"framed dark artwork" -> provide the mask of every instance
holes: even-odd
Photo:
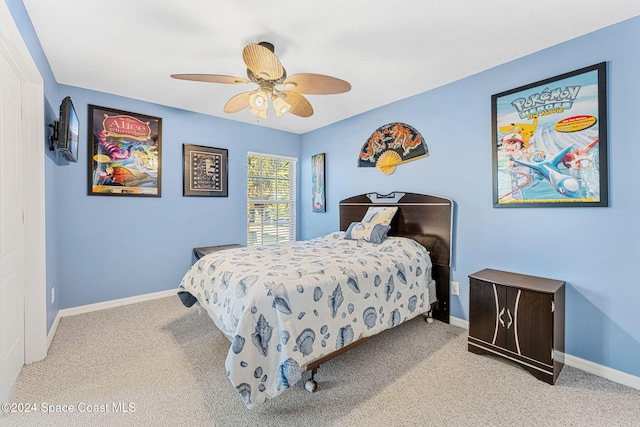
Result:
[[[103,107],[89,105],[88,190],[89,195],[129,196],[148,197],[161,197],[161,137],[162,119],[155,117]]]
[[[494,207],[565,207],[608,206],[606,64],[604,62],[497,94],[492,96],[492,149],[493,201]]]
[[[189,196],[220,197],[228,197],[228,150],[224,149],[188,144],[183,144],[183,163],[184,167],[183,186],[183,196]]]
[[[326,210],[325,178],[325,153],[312,155],[312,208],[313,212],[325,212]]]

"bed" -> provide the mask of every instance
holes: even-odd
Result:
[[[227,375],[248,409],[252,409],[283,392],[301,380],[304,371],[311,370],[311,378],[304,385],[311,392],[317,387],[313,376],[321,364],[382,332],[423,313],[448,323],[448,312],[451,228],[453,205],[450,199],[412,193],[393,193],[385,196],[373,193],[345,199],[340,204],[340,230],[311,240],[258,247],[231,249],[210,254],[197,261],[184,276],[178,288],[178,295],[186,307],[199,303],[230,341],[226,363]]]

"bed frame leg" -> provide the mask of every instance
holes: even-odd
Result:
[[[433,323],[433,311],[431,310],[425,314],[425,321],[428,323]]]
[[[310,392],[312,393],[316,391],[317,389],[317,383],[314,379],[315,375],[317,372],[317,367],[311,370],[311,378],[305,382],[305,389]]]
[[[436,301],[430,305],[430,309],[424,314],[425,316],[425,321],[428,323],[433,323],[433,318],[434,310],[436,310],[438,306],[438,302]]]

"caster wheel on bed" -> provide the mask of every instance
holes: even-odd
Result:
[[[426,317],[425,320],[428,323],[433,323],[433,318],[431,317]]]
[[[317,382],[313,380],[307,380],[305,383],[305,389],[311,393],[315,392],[317,389]]]

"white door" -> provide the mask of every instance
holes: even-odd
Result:
[[[24,363],[25,357],[23,265],[23,184],[21,126],[21,82],[3,55],[0,55],[0,402],[6,401],[10,391]]]

